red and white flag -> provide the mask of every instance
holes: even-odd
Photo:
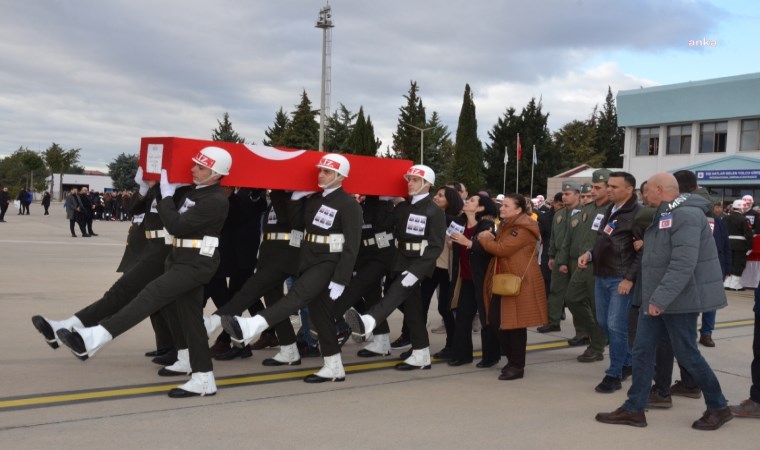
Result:
[[[522,157],[522,149],[520,137],[519,132],[517,135],[517,150],[516,154],[517,156],[517,160],[520,161]]]

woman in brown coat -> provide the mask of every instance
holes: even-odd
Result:
[[[544,284],[535,252],[540,236],[538,225],[527,214],[527,201],[521,194],[509,194],[505,198],[500,209],[501,224],[495,238],[489,231],[478,234],[478,241],[485,251],[495,256],[489,265],[484,284],[484,297],[491,299],[487,312],[489,323],[498,328],[502,353],[507,357],[508,363],[502,370],[499,380],[510,380],[522,378],[524,373],[527,339],[527,328],[544,324],[547,320],[547,305]],[[524,277],[522,281],[520,295],[512,297],[492,295],[492,281],[494,273],[494,265],[498,262],[498,273],[509,273]]]

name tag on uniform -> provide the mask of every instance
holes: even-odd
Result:
[[[304,235],[304,232],[299,230],[291,230],[290,237],[289,245],[290,245],[294,247],[300,248]]]
[[[277,215],[273,207],[269,212],[267,218],[267,224],[271,225],[277,223]]]
[[[756,217],[753,215],[748,215],[746,216],[750,223],[750,224],[754,226],[754,224]]]
[[[385,248],[390,247],[390,240],[392,239],[392,235],[388,233],[384,232],[380,232],[382,233],[376,233],[375,236],[376,243],[378,248]]]
[[[425,232],[427,218],[428,217],[414,214],[410,214],[407,222],[406,229],[406,233],[412,235],[423,236]]]
[[[659,229],[668,229],[672,227],[672,215],[671,213],[667,213],[662,215],[659,220]]]
[[[158,213],[157,208],[157,203],[156,199],[153,199],[150,208],[150,212],[153,213]]]
[[[603,230],[605,234],[610,235],[613,233],[616,227],[616,223],[614,222],[608,222]]]
[[[144,219],[145,213],[133,216],[133,217],[132,223],[134,224],[138,224],[138,225],[142,223]]]
[[[708,223],[710,227],[712,233],[714,233],[715,223],[715,219],[710,217],[709,219],[708,217]]]
[[[458,233],[463,234],[465,227],[454,222],[451,222],[451,223],[446,231],[446,235],[451,237],[454,233]]]
[[[191,200],[186,198],[183,205],[182,206],[179,210],[179,213],[182,214],[186,212],[189,208],[193,207],[196,203]]]
[[[329,207],[325,205],[321,205],[319,209],[313,220],[312,224],[323,229],[330,229],[333,225],[336,216],[338,211],[336,209]]]
[[[591,230],[595,231],[599,231],[597,230],[599,229],[602,219],[603,221],[604,215],[603,213],[598,213],[600,214],[597,214],[592,224]]]

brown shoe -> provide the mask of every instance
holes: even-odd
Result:
[[[595,351],[588,347],[582,354],[577,357],[577,362],[587,363],[599,361],[602,361],[604,358],[603,354]]]
[[[715,344],[713,340],[710,335],[701,335],[699,341],[699,343],[706,347],[715,347]]]
[[[502,369],[501,374],[498,378],[500,380],[509,380],[522,379],[524,376],[524,368],[518,368],[511,366],[507,365],[506,367]]]
[[[596,420],[603,423],[612,424],[620,424],[638,427],[646,427],[647,423],[645,415],[643,411],[638,413],[627,410],[621,407],[614,411],[609,413],[598,413],[596,416]]]
[[[672,398],[670,395],[666,396],[662,395],[653,387],[648,398],[647,407],[652,408],[665,409],[673,407]]]
[[[692,398],[697,399],[701,398],[702,394],[700,389],[698,387],[692,388],[687,387],[681,380],[677,380],[674,385],[670,389],[671,395]]]
[[[733,418],[730,407],[725,407],[723,408],[705,412],[702,417],[692,424],[692,428],[700,430],[715,430],[719,428],[724,424]]]
[[[754,402],[751,398],[743,401],[738,405],[730,406],[731,411],[734,416],[741,417],[760,418],[760,403]]]
[[[227,342],[216,340],[214,344],[209,348],[211,358],[227,352],[230,350],[230,344]]]
[[[275,334],[273,333],[264,332],[256,342],[250,345],[252,350],[261,350],[265,348],[271,347],[275,347],[279,346],[279,341]]]

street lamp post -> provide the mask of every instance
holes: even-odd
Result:
[[[424,132],[432,129],[436,127],[420,128],[418,127],[405,122],[402,122],[406,125],[420,131],[421,132],[420,151],[420,164],[424,164],[424,157],[423,159],[424,154],[423,150],[424,146]]]

